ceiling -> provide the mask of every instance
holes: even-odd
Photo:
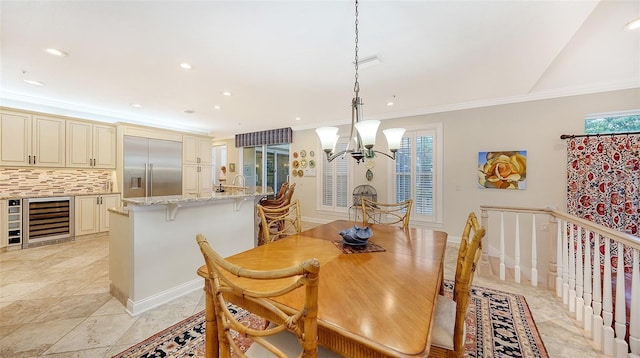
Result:
[[[354,84],[354,3],[347,1],[13,1],[1,0],[0,105],[109,122],[123,121],[206,134],[226,139],[234,134],[284,127],[301,129],[348,123]],[[640,1],[521,1],[377,1],[361,0],[359,11],[359,59],[378,56],[380,64],[360,67],[360,95],[364,100],[364,118],[385,119],[466,108],[628,88],[640,87],[640,30],[628,31],[623,26],[640,15]],[[42,51],[54,47],[69,54],[58,58]],[[44,86],[29,85],[24,79],[42,81]],[[181,62],[191,63],[192,70],[181,69]]]

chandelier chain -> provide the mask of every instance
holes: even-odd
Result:
[[[358,28],[359,23],[358,16],[359,15],[358,8],[358,0],[356,0],[355,3],[355,77],[354,90],[357,99],[359,91],[358,70],[358,61],[359,63],[358,52],[359,48],[358,46],[359,38],[358,33],[359,35]]]

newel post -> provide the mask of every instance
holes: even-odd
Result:
[[[485,228],[485,235],[482,240],[482,252],[480,262],[477,268],[478,274],[482,277],[491,277],[492,275],[491,268],[489,262],[489,256],[488,252],[489,248],[489,239],[490,235],[488,227],[488,210],[481,208],[481,226]]]

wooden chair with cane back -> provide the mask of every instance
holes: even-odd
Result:
[[[308,259],[294,266],[272,270],[252,270],[231,263],[219,255],[209,244],[204,236],[199,234],[196,239],[204,258],[207,272],[204,274],[210,289],[207,294],[213,295],[215,314],[213,318],[216,322],[218,341],[218,348],[220,357],[226,358],[231,356],[231,349],[239,357],[274,355],[280,357],[290,357],[295,356],[318,357],[317,333],[318,287],[320,265],[318,259]],[[228,307],[228,303],[241,303],[250,302],[253,307],[257,307],[251,312],[272,322],[266,329],[256,329],[248,327],[239,322]],[[283,295],[295,290],[304,285],[304,305],[293,312],[285,312],[271,302],[269,298]],[[231,336],[234,331],[241,336],[248,337],[254,342],[244,354]],[[242,286],[231,281],[226,277],[242,277]]]
[[[277,194],[279,194],[279,198],[261,200],[259,204],[265,207],[279,207],[290,204],[295,190],[296,183],[292,183],[287,185],[286,189],[282,195],[280,196],[280,193],[282,190]]]
[[[451,357],[462,358],[464,354],[465,335],[466,333],[465,320],[471,298],[471,287],[476,267],[482,252],[481,247],[481,241],[485,234],[485,229],[479,225],[475,213],[470,213],[466,222],[459,249],[454,284],[453,299],[440,295],[438,299],[432,333],[430,357]],[[469,237],[473,231],[473,236],[469,242]]]
[[[288,182],[284,182],[281,186],[279,190],[271,199],[264,198],[260,201],[273,200],[279,200],[283,198],[288,188],[289,184]]]
[[[302,231],[299,201],[296,200],[292,203],[278,207],[264,206],[260,204],[256,205],[258,214],[260,221],[259,244],[268,243],[290,235],[299,233]]]
[[[385,203],[373,201],[363,197],[361,199],[361,204],[363,219],[363,225],[366,226],[370,223],[392,225],[399,225],[406,229],[409,227],[409,223],[412,204],[412,199],[410,199],[400,203]]]

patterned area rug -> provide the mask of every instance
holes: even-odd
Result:
[[[548,354],[536,326],[524,296],[478,286],[472,286],[471,300],[466,320],[467,326],[465,349],[465,357],[536,357],[547,358]],[[452,297],[453,281],[445,280],[445,295]]]
[[[467,318],[466,357],[536,357],[547,358],[548,354],[541,339],[524,296],[472,285],[472,297]],[[127,349],[114,357],[118,358],[151,357],[204,357],[204,311],[186,319]],[[260,327],[263,323],[262,319],[240,308],[229,306],[245,323],[254,327]],[[244,351],[251,345],[251,340],[243,337],[235,337],[236,341]],[[451,281],[445,280],[445,294],[451,296],[453,285]]]
[[[137,357],[141,358],[170,357],[182,358],[183,357],[205,357],[205,314],[203,310],[196,314],[158,333],[114,356],[114,358],[130,358]],[[229,304],[229,309],[238,319],[242,323],[253,328],[257,328],[264,327],[265,320],[239,307]],[[238,337],[237,335],[233,338],[244,353],[252,343],[251,339],[244,337]]]

